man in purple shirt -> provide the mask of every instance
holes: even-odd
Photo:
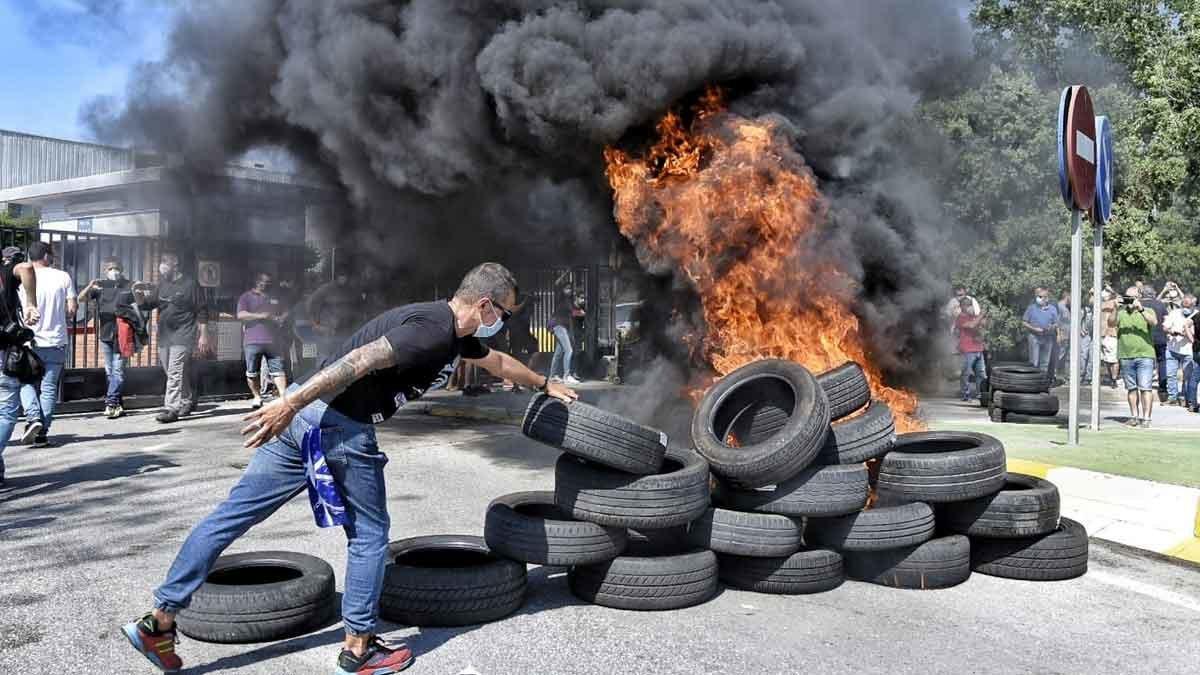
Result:
[[[267,369],[279,392],[286,391],[287,385],[282,352],[277,346],[276,334],[279,324],[286,320],[286,312],[277,299],[268,294],[271,287],[272,276],[264,272],[257,275],[255,287],[240,296],[237,308],[237,318],[244,323],[244,351],[247,382],[253,398],[252,408],[257,409],[262,406],[259,381],[260,363],[265,356],[267,363]]]

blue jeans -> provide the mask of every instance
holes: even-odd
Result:
[[[270,344],[245,344],[243,349],[247,378],[252,379],[259,377],[260,371],[260,361],[266,356],[268,373],[272,378],[284,376],[284,361],[280,351]]]
[[[105,401],[106,406],[116,406],[122,404],[121,392],[124,381],[124,358],[119,351],[112,344],[101,341],[99,345],[101,358],[106,372],[107,386]]]
[[[1120,358],[1121,370],[1126,390],[1153,391],[1153,383],[1156,367],[1156,359],[1152,357]]]
[[[45,363],[45,373],[38,385],[26,384],[21,386],[20,395],[21,403],[26,415],[27,423],[41,422],[43,426],[40,436],[45,436],[50,428],[58,396],[60,379],[66,360],[66,347],[38,347],[34,346],[34,351]]]
[[[5,475],[5,466],[3,458],[3,452],[17,422],[19,409],[18,405],[20,396],[21,383],[16,379],[0,372],[0,479]]]
[[[571,374],[571,362],[573,355],[573,350],[569,330],[564,326],[560,326],[556,325],[553,329],[553,335],[555,336],[556,344],[552,360],[549,376],[554,377],[556,372],[560,372],[564,378]],[[561,371],[558,370],[561,364]]]
[[[1196,406],[1200,397],[1200,392],[1197,391],[1200,386],[1200,362],[1194,359],[1190,367],[1190,371],[1186,378],[1185,393],[1185,399],[1190,406]]]
[[[1187,369],[1193,358],[1191,354],[1186,355],[1168,350],[1166,357],[1166,371],[1167,395],[1169,401],[1176,400],[1182,398],[1182,388],[1186,386]]]
[[[1046,370],[1050,365],[1050,359],[1051,351],[1056,341],[1056,337],[1053,331],[1041,335],[1029,334],[1028,339],[1029,361],[1031,365]]]
[[[300,446],[304,434],[312,428],[320,428],[326,460],[343,497],[349,521],[343,528],[349,542],[342,610],[346,632],[357,635],[375,633],[379,601],[388,555],[389,516],[387,510],[384,470],[387,458],[378,448],[374,427],[351,420],[319,401],[307,405],[280,436],[258,449],[226,500],[195,526],[183,544],[162,585],[154,591],[155,607],[174,614],[189,605],[192,594],[203,584],[216,558],[236,539],[307,488]]]
[[[986,377],[984,357],[982,352],[966,352],[962,354],[963,359],[961,373],[961,396],[965,399],[978,397],[978,385]],[[975,376],[973,387],[970,381],[971,375]]]

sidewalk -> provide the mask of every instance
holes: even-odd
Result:
[[[1103,390],[1102,430],[1098,435],[1084,430],[1079,448],[1066,446],[1066,389],[1055,390],[1064,406],[1058,418],[1014,418],[1013,423],[991,423],[984,408],[946,397],[923,397],[920,415],[935,429],[974,431],[995,435],[1005,443],[1010,471],[1044,477],[1059,486],[1063,515],[1081,522],[1093,537],[1190,561],[1200,563],[1200,416],[1167,406],[1155,410],[1155,429],[1131,430],[1120,425],[1127,415],[1123,391]],[[520,425],[531,395],[527,392],[518,394],[501,392],[469,397],[457,392],[438,391],[404,407],[405,414],[426,414]],[[603,381],[586,383],[578,387],[582,400],[594,402],[623,388]],[[1086,392],[1080,421],[1087,425]]]

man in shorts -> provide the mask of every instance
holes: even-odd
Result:
[[[1130,287],[1123,298],[1121,307],[1110,319],[1110,325],[1115,325],[1118,332],[1118,356],[1127,393],[1130,417],[1126,424],[1132,427],[1150,428],[1154,396],[1154,380],[1156,369],[1156,356],[1151,329],[1159,322],[1155,311],[1142,305],[1141,298],[1136,287]]]
[[[1102,367],[1102,378],[1107,375],[1110,386],[1114,389],[1118,388],[1119,374],[1117,326],[1111,322],[1118,309],[1118,301],[1107,288],[1102,291],[1102,333],[1100,354]]]

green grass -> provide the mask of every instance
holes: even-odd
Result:
[[[932,425],[936,429],[982,432],[997,437],[1003,442],[1008,456],[1058,466],[1066,466],[1178,485],[1200,487],[1200,434],[1187,432],[1107,428],[1098,433],[1081,429],[1079,446],[1071,447],[1066,444],[1066,430],[1053,425],[975,424],[957,422]]]

